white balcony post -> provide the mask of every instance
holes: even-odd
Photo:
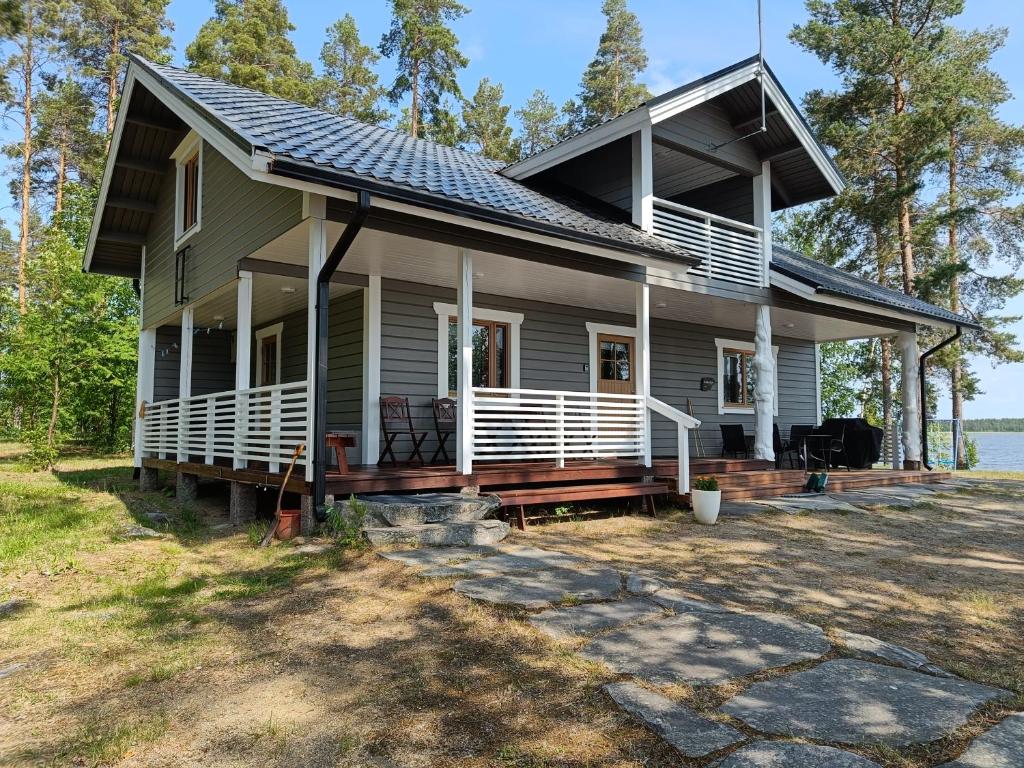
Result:
[[[216,395],[211,394],[205,398],[206,420],[205,451],[204,460],[206,464],[211,465],[214,463],[214,459],[216,430]]]
[[[473,453],[473,426],[472,357],[473,353],[472,338],[473,330],[472,317],[473,289],[472,256],[466,249],[460,249],[458,255],[457,324],[458,346],[457,381],[457,400],[458,404],[457,425],[457,471],[467,475],[472,473]]]
[[[380,275],[369,275],[368,286],[364,291],[363,318],[363,370],[362,463],[369,465],[376,464],[379,457],[380,423],[380,414],[379,401],[381,393],[381,346],[382,342],[381,319],[382,287]]]
[[[326,199],[322,195],[306,195],[309,216],[308,221],[307,337],[307,359],[306,432],[305,477],[307,482],[314,481],[314,465],[318,455],[325,447],[315,445],[316,405],[316,350],[318,341],[316,335],[318,285],[317,278],[327,258]]]
[[[647,402],[651,395],[650,374],[650,286],[645,283],[637,283],[635,289],[636,353],[636,369],[637,394],[642,395],[641,417],[643,424],[643,464],[648,467],[652,466],[651,418]]]
[[[753,365],[755,370],[754,408],[755,412],[755,439],[754,452],[755,458],[768,461],[775,461],[773,434],[775,395],[775,362],[772,344],[772,332],[770,308],[768,305],[757,305],[756,312],[755,345]]]
[[[753,194],[754,224],[761,229],[760,240],[762,257],[761,276],[761,285],[767,288],[770,284],[770,265],[772,257],[772,209],[771,170],[770,161],[763,161],[761,174],[753,178]]]
[[[653,160],[653,149],[651,128],[648,124],[632,134],[632,222],[647,232],[652,232],[654,227]]]
[[[142,329],[139,334],[138,351],[137,385],[135,411],[135,429],[134,464],[135,468],[141,468],[144,454],[145,434],[145,419],[143,415],[144,407],[152,403],[154,394],[154,381],[156,346],[156,334],[155,329]]]
[[[179,364],[179,399],[177,449],[177,462],[188,462],[189,452],[188,448],[190,427],[189,404],[188,400],[191,396],[192,358],[194,332],[194,306],[188,306],[183,309],[181,317],[181,330]]]
[[[916,331],[901,331],[898,335],[902,366],[901,376],[902,382],[901,392],[902,396],[902,431],[903,469],[920,470],[922,459],[921,422],[919,372],[919,352]]]
[[[251,365],[252,327],[251,317],[252,305],[252,273],[248,271],[240,271],[238,276],[236,320],[235,412],[234,447],[233,468],[243,470],[246,466],[244,442],[247,438],[248,426],[248,396],[241,393],[250,388]]]

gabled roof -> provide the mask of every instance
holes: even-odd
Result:
[[[577,201],[542,192],[498,173],[503,164],[470,152],[411,137],[396,131],[360,122],[170,66],[156,64],[134,56],[131,64],[158,80],[161,85],[196,111],[231,143],[255,157],[269,153],[269,173],[352,190],[366,189],[382,196],[494,221],[514,227],[622,250],[652,255],[687,264],[698,260],[685,251],[645,232],[628,222],[612,220]]]
[[[773,249],[771,268],[773,275],[780,275],[798,282],[818,294],[848,299],[890,310],[899,310],[927,321],[936,321],[945,325],[958,325],[968,328],[979,328],[977,324],[970,319],[901,292],[884,287],[874,282],[854,276],[846,272],[806,257],[794,251],[775,245]]]

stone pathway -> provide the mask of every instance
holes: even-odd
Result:
[[[584,639],[577,652],[584,658],[602,663],[623,677],[602,689],[620,708],[652,730],[681,755],[710,768],[870,768],[878,764],[843,749],[786,740],[796,737],[853,747],[884,745],[898,749],[943,738],[960,728],[981,705],[1013,696],[1007,691],[962,680],[935,666],[921,653],[865,635],[837,630],[835,647],[820,627],[777,614],[741,611],[690,597],[681,590],[644,573],[623,573],[587,562],[573,555],[526,546],[477,546],[381,552],[381,556],[419,569],[423,577],[456,577],[453,590],[472,599],[534,611],[526,618],[537,629],[559,640]],[[865,512],[863,507],[881,504],[908,506],[930,498],[936,490],[922,486],[897,486],[836,494],[838,498],[812,497],[737,504],[737,515],[772,507],[791,511]],[[962,756],[943,768],[1007,768],[1024,766],[1024,716],[1023,712],[1009,717],[972,742]],[[783,674],[749,685],[719,707],[715,720],[638,683],[717,685],[778,668]],[[835,651],[858,657],[821,660]],[[800,663],[802,669],[786,673],[784,668]]]

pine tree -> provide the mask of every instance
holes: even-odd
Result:
[[[471,148],[488,158],[508,162],[515,160],[519,154],[518,146],[512,139],[512,129],[507,120],[511,108],[501,103],[504,93],[503,85],[492,82],[486,77],[479,82],[478,88],[471,100],[464,102],[462,112],[463,127],[462,131],[463,139]]]
[[[626,0],[603,0],[602,12],[606,18],[606,28],[600,39],[596,55],[583,75],[579,100],[583,113],[584,127],[592,126],[623,113],[650,98],[650,91],[636,79],[647,67],[648,59],[643,44],[642,31],[638,18],[627,7]]]
[[[327,29],[327,38],[321,50],[320,59],[323,66],[323,75],[320,79],[320,99],[322,108],[340,115],[349,116],[366,123],[381,124],[390,120],[391,116],[387,110],[380,107],[379,103],[385,95],[385,89],[380,86],[377,75],[372,68],[381,58],[374,49],[361,42],[355,21],[349,13]]]
[[[300,59],[288,35],[294,28],[281,0],[216,0],[214,17],[203,24],[194,40],[186,48],[188,67],[200,73],[286,99],[309,105],[317,104],[317,89],[312,65]]]
[[[76,64],[81,76],[95,83],[96,99],[103,107],[107,135],[112,134],[119,95],[119,84],[126,68],[128,53],[136,53],[148,59],[160,62],[169,61],[170,38],[168,32],[174,27],[166,15],[168,0],[79,0],[64,7],[69,13],[61,30],[62,46],[67,57]]]
[[[521,157],[528,157],[556,143],[559,139],[560,122],[558,109],[543,90],[537,89],[520,109],[514,112],[521,125],[519,139]]]
[[[459,99],[462,95],[457,80],[458,70],[468,66],[468,60],[458,49],[458,39],[447,24],[463,16],[469,10],[455,0],[391,0],[392,19],[389,31],[383,35],[379,49],[384,56],[396,58],[397,73],[388,93],[392,103],[398,104],[408,93],[411,97],[406,127],[410,135],[417,137],[424,135],[424,115],[437,124],[444,123],[445,116],[431,114],[440,108],[444,95],[449,94]]]

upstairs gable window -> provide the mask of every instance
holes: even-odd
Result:
[[[202,209],[202,169],[203,143],[198,135],[192,130],[181,143],[172,155],[176,163],[175,243],[175,248],[200,229]]]

